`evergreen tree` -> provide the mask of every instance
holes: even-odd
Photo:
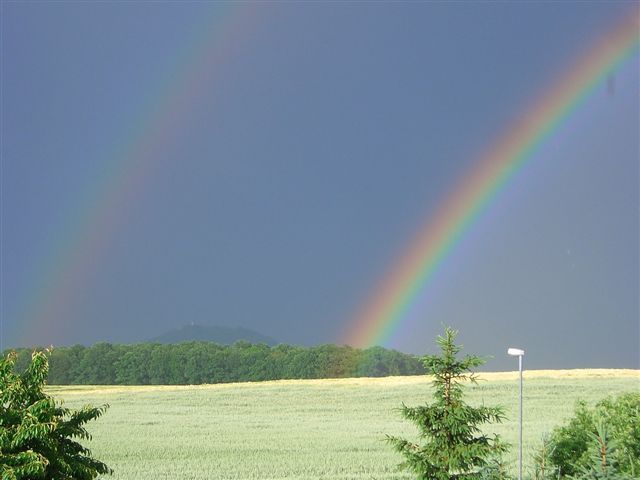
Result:
[[[572,478],[576,480],[632,480],[632,477],[619,472],[618,466],[615,461],[617,445],[614,439],[612,439],[606,424],[601,418],[596,424],[595,433],[590,433],[591,442],[589,452],[590,464],[582,469],[582,473]]]
[[[96,408],[89,406],[74,411],[60,406],[49,396],[42,391],[48,372],[48,361],[47,352],[33,352],[31,362],[22,374],[13,373],[17,354],[11,353],[0,359],[0,479],[5,480],[91,480],[102,474],[111,473],[110,469],[103,463],[92,458],[90,450],[73,440],[73,438],[87,439],[91,437],[84,427],[85,423],[98,417],[104,413],[106,406]]]
[[[558,468],[552,464],[550,458],[555,448],[548,434],[542,435],[542,440],[540,446],[532,456],[533,464],[533,471],[532,480],[550,480],[557,479],[559,476]]]
[[[507,448],[496,435],[492,437],[483,434],[480,429],[482,424],[502,421],[504,417],[502,407],[472,407],[463,401],[463,382],[468,381],[476,383],[476,376],[470,370],[484,364],[484,360],[477,356],[468,355],[461,359],[456,358],[463,347],[453,344],[458,331],[446,327],[444,336],[439,336],[437,342],[441,349],[441,355],[426,355],[423,360],[426,370],[433,375],[434,403],[416,407],[409,407],[403,404],[401,410],[402,416],[417,425],[422,443],[418,444],[393,436],[386,436],[394,449],[404,456],[405,460],[402,466],[414,472],[419,480],[473,480],[497,476],[487,471]]]

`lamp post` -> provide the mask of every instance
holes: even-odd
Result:
[[[509,348],[507,352],[509,356],[517,356],[519,361],[520,394],[519,397],[520,402],[519,407],[519,475],[518,479],[522,480],[522,467],[523,459],[522,455],[523,435],[523,375],[522,362],[524,354],[524,350],[516,348]]]

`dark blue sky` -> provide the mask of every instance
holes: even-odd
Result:
[[[190,322],[249,327],[288,343],[310,344],[339,341],[347,323],[442,198],[531,101],[625,15],[640,13],[635,2],[568,2],[243,4],[119,2],[2,2],[2,332],[4,345],[141,341]],[[542,367],[639,366],[638,246],[639,62],[637,54],[616,73],[609,88],[602,84],[533,157],[471,229],[446,263],[412,319],[402,326],[388,346],[419,353],[430,350],[442,322],[458,327],[468,349],[500,357],[511,343],[527,348],[530,365]],[[59,314],[34,319],[40,289],[65,281],[62,263],[73,262],[73,247],[91,226],[91,212],[106,171],[127,172],[137,159],[119,154],[132,139],[155,137],[147,130],[175,98],[188,98],[185,109],[170,119],[142,183],[127,196],[117,225]]]

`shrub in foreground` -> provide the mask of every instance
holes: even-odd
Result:
[[[5,480],[29,480],[33,479],[56,480],[88,480],[96,478],[100,474],[112,473],[111,469],[101,462],[92,458],[89,450],[72,438],[89,439],[90,435],[84,427],[85,423],[99,417],[105,412],[107,405],[97,408],[86,406],[79,410],[72,410],[59,406],[53,398],[45,394],[43,390],[48,372],[48,352],[34,352],[31,361],[22,374],[13,373],[17,356],[12,352],[0,360],[0,479]]]
[[[616,397],[603,399],[590,409],[585,402],[578,402],[572,418],[564,425],[554,429],[545,447],[547,452],[544,456],[547,461],[546,470],[557,478],[638,478],[640,471],[640,392],[629,392]],[[540,463],[538,458],[536,464]]]
[[[590,409],[584,402],[578,402],[573,416],[567,424],[556,428],[551,432],[549,462],[562,477],[579,477],[593,465],[595,439],[599,438],[598,426],[607,433],[606,438],[614,448],[609,452],[607,461],[621,474],[637,478],[640,473],[640,393],[633,392],[603,399]]]

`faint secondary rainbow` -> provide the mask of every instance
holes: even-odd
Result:
[[[356,346],[369,346],[386,342],[400,326],[409,310],[434,277],[440,265],[445,261],[461,238],[495,196],[518,171],[532,154],[558,127],[600,82],[638,49],[640,24],[635,8],[631,16],[594,46],[560,78],[556,81],[548,91],[523,114],[520,121],[506,132],[475,164],[474,168],[453,188],[433,215],[428,218],[408,248],[384,278],[372,295],[348,326],[343,343]]]
[[[201,28],[196,28],[192,37],[186,40],[184,47],[163,81],[159,80],[149,101],[128,130],[115,140],[112,152],[107,155],[106,167],[87,188],[77,210],[69,215],[59,237],[51,246],[45,257],[32,274],[32,286],[25,291],[15,314],[19,322],[18,340],[23,343],[32,343],[32,338],[49,345],[52,334],[72,328],[78,320],[72,315],[98,271],[108,249],[124,226],[128,223],[131,208],[152,185],[155,172],[164,167],[169,160],[163,157],[162,152],[171,147],[175,137],[184,131],[191,111],[203,94],[215,91],[215,84],[224,74],[224,64],[251,29],[258,14],[257,4],[245,3],[213,3],[206,7],[206,16],[201,19]]]

